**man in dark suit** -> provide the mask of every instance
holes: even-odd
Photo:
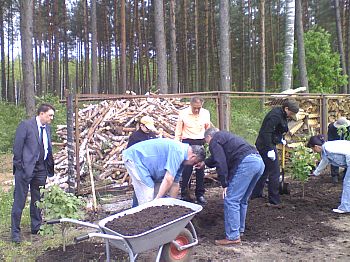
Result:
[[[11,227],[12,241],[18,244],[21,240],[20,235],[20,225],[22,213],[27,197],[29,186],[31,194],[30,212],[31,220],[31,234],[37,234],[40,228],[42,220],[41,214],[41,210],[36,207],[35,202],[40,200],[40,187],[45,185],[47,176],[53,176],[53,170],[54,166],[52,153],[51,136],[51,131],[50,124],[53,119],[55,111],[54,107],[49,104],[41,104],[37,111],[37,116],[21,122],[17,128],[13,148],[13,171],[15,178],[14,201],[11,214]]]

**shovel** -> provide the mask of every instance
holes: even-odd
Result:
[[[289,187],[289,183],[285,183],[284,181],[285,173],[285,146],[283,143],[282,150],[282,166],[281,175],[282,177],[280,182],[279,183],[279,192],[281,195],[285,194],[289,195],[290,193]]]

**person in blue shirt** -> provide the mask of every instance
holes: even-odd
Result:
[[[185,165],[195,165],[204,160],[205,158],[205,151],[202,146],[194,145],[191,146],[174,140],[160,138],[140,142],[123,151],[123,161],[128,172],[132,179],[132,182],[139,205],[151,201],[155,198],[160,198],[167,195],[176,198],[179,190],[179,182],[184,164]]]
[[[338,208],[332,209],[333,212],[341,214],[350,212],[350,168],[349,170],[350,162],[350,141],[340,140],[331,141],[325,142],[324,137],[320,135],[310,137],[307,146],[311,148],[313,151],[321,154],[321,160],[319,164],[315,170],[312,174],[314,176],[319,176],[320,174],[327,166],[329,164],[340,167],[347,168],[347,170],[344,176],[343,185],[343,189],[341,198],[341,202]]]

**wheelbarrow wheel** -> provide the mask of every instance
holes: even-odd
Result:
[[[192,248],[190,248],[183,250],[178,250],[174,244],[170,242],[170,243],[167,244],[163,246],[163,248],[161,256],[161,261],[168,262],[184,262],[191,261],[192,252]],[[188,229],[184,228],[176,238],[175,241],[181,246],[189,244],[193,242],[193,238],[192,234]]]

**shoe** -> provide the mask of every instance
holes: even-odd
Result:
[[[333,184],[337,184],[339,181],[338,176],[332,176],[332,182]]]
[[[281,204],[277,204],[267,203],[266,206],[269,207],[280,209],[282,209],[284,207],[283,204],[279,203]]]
[[[12,242],[16,244],[20,244],[21,242],[21,241],[20,237],[13,237],[12,240]]]
[[[337,208],[338,209],[332,209],[333,212],[336,213],[340,214],[349,213],[348,211],[341,210]]]
[[[197,203],[203,205],[207,204],[207,202],[205,198],[203,197],[205,196],[200,196],[198,197],[197,198]]]
[[[40,230],[31,230],[31,234],[36,235],[38,235]]]
[[[224,238],[226,239],[216,240],[215,241],[215,245],[223,246],[236,245],[240,245],[242,244],[240,238],[239,238],[235,240],[231,240]]]

